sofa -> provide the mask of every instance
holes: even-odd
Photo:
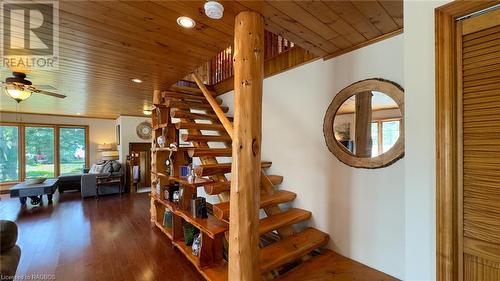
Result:
[[[15,276],[20,259],[21,253],[20,247],[16,244],[18,236],[18,230],[17,226],[14,222],[6,220],[0,220],[0,275],[3,280],[14,280],[14,275]]]
[[[62,194],[66,191],[73,190],[81,191],[81,182],[82,174],[72,174],[70,175],[63,175],[58,177],[58,180],[57,187],[60,194]]]
[[[96,196],[96,187],[97,177],[103,177],[112,175],[114,176],[118,175],[123,177],[123,172],[124,170],[122,166],[119,162],[112,160],[108,161],[101,161],[95,164],[93,164],[89,171],[81,176],[81,191],[82,197],[92,197]],[[103,186],[99,188],[99,195],[114,194],[120,192],[120,188],[119,183],[115,185],[109,185]]]

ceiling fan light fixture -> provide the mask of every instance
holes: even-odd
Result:
[[[22,85],[12,84],[9,84],[5,85],[4,90],[6,94],[17,102],[19,103],[29,98],[32,94],[32,92],[30,91],[25,90],[25,89]]]
[[[223,16],[224,8],[222,4],[216,1],[207,1],[204,5],[205,14],[210,18],[213,19],[221,19]]]
[[[184,28],[191,29],[189,28],[193,28],[196,26],[196,22],[192,19],[188,17],[184,16],[180,16],[182,17],[177,18],[177,21],[178,25]]]

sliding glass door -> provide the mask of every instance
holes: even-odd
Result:
[[[59,170],[61,175],[68,174],[75,174],[82,173],[83,168],[85,168],[86,164],[86,128],[68,127],[60,127],[59,130]]]
[[[51,178],[55,177],[55,154],[54,156],[55,139],[54,135],[55,131],[53,127],[40,127],[25,127],[24,135],[25,141],[25,172],[27,178],[41,176]]]

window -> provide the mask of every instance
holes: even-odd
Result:
[[[397,141],[399,137],[400,129],[400,125],[401,119],[395,120],[383,120],[372,122],[371,132],[372,138],[372,156],[374,157],[384,153],[394,146]]]
[[[88,146],[88,127],[84,126],[37,124],[18,124],[0,123],[0,184],[23,181],[25,178],[30,177],[42,176],[47,177],[56,177],[60,175],[69,174],[82,173],[82,169],[88,166],[89,157]]]
[[[2,125],[0,128],[0,182],[6,182],[17,181],[19,178],[19,131],[17,126]]]
[[[86,152],[86,135],[85,128],[59,128],[59,156],[60,160],[59,162],[60,168],[60,175],[69,174],[81,173],[83,168],[85,168]]]
[[[25,127],[25,161],[26,177],[34,177],[41,176],[50,178],[55,176],[55,172],[54,139],[54,128],[46,127]]]

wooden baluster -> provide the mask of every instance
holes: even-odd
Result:
[[[228,280],[244,280],[249,281],[260,280],[260,273],[259,266],[260,254],[258,233],[259,219],[261,143],[262,111],[262,93],[264,73],[264,21],[261,15],[252,11],[243,11],[236,16],[235,24],[234,93],[234,104],[235,116],[234,121],[233,156],[230,198],[229,263],[229,273]]]

